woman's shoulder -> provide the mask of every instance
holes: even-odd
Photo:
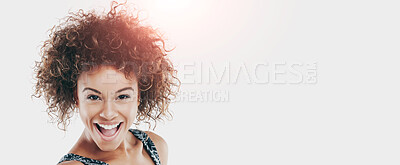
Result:
[[[163,164],[167,164],[168,156],[168,146],[165,140],[160,136],[153,132],[149,131],[144,131],[150,138],[153,142],[156,147],[157,151],[157,152],[159,155],[160,159],[162,163]]]
[[[144,131],[150,138],[156,146],[157,148],[157,150],[166,149],[168,149],[167,143],[166,142],[162,137],[155,133],[150,131]]]

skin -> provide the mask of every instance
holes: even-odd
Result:
[[[84,130],[80,137],[74,146],[69,152],[93,159],[100,160],[109,164],[131,164],[152,165],[154,164],[147,152],[143,147],[143,143],[135,137],[128,130],[135,120],[137,114],[139,102],[138,84],[135,76],[133,80],[125,79],[125,75],[113,67],[109,66],[102,66],[92,71],[82,73],[79,78],[77,84],[77,89],[74,96],[77,97],[77,105],[80,117],[85,126]],[[120,127],[118,135],[111,141],[106,141],[101,138],[94,123],[103,123],[105,122],[122,123]],[[160,157],[161,162],[163,165],[167,164],[168,148],[164,139],[152,132],[146,131],[156,146]],[[61,165],[82,164],[81,162],[74,161],[62,162]]]

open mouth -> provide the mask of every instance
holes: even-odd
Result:
[[[96,127],[99,133],[105,137],[112,137],[118,133],[119,131],[120,125],[121,127],[122,122],[112,125],[107,125],[96,123],[95,124]]]

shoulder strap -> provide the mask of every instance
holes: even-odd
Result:
[[[65,155],[64,156],[57,164],[58,164],[65,161],[77,161],[81,162],[85,165],[108,165],[107,163],[97,160],[96,160],[89,158],[84,157],[76,154],[70,153]]]
[[[156,165],[161,165],[161,164],[158,153],[156,147],[153,142],[148,135],[144,132],[140,130],[136,129],[129,129],[129,131],[143,143],[145,149],[149,155],[152,159],[155,164]]]

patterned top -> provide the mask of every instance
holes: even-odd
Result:
[[[137,138],[142,142],[145,149],[155,164],[156,165],[161,165],[161,164],[158,153],[157,152],[156,147],[153,142],[148,135],[144,132],[137,129],[129,129],[130,132]],[[67,153],[69,154],[64,155],[58,163],[58,164],[65,161],[79,161],[83,163],[85,165],[110,165],[102,161],[96,160],[89,158],[84,157],[76,154],[71,153]]]

